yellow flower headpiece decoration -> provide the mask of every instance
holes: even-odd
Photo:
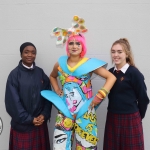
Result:
[[[72,25],[72,27],[67,29],[59,28],[60,27],[55,27],[52,32],[52,36],[56,36],[57,40],[56,41],[56,45],[60,45],[65,43],[66,42],[68,37],[74,35],[80,35],[78,34],[87,32],[87,29],[84,24],[85,22],[83,18],[79,18],[81,17],[75,15],[73,18]]]

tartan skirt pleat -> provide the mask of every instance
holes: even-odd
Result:
[[[26,132],[23,133],[19,132],[16,131],[11,128],[10,133],[9,150],[50,150],[49,135],[47,125],[47,123],[42,124],[44,125],[39,126],[35,126],[33,129],[33,130]]]
[[[143,130],[141,118],[139,112],[138,112],[131,114],[116,114],[109,112],[108,111],[107,116],[105,128],[104,141],[103,150],[144,150],[144,145]]]

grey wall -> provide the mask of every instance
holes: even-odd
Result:
[[[89,31],[85,35],[87,42],[88,51],[87,54],[88,57],[95,57],[108,62],[108,70],[112,65],[110,55],[110,48],[112,43],[116,40],[122,37],[128,38],[132,47],[136,64],[140,71],[144,74],[149,96],[150,96],[150,69],[148,65],[150,62],[150,20],[149,14],[150,14],[150,0],[0,0],[0,66],[1,64],[0,73],[0,116],[3,121],[3,130],[0,136],[0,150],[7,150],[9,141],[10,119],[9,115],[5,112],[4,97],[6,80],[9,73],[18,63],[20,59],[19,48],[22,43],[26,41],[29,41],[34,43],[38,50],[36,62],[37,65],[43,68],[48,76],[50,73],[54,64],[60,56],[65,54],[65,47],[56,47],[55,42],[56,39],[51,37],[50,34],[52,29],[57,26],[65,28],[71,27],[71,20],[74,15],[78,15],[86,20],[86,26]],[[98,117],[99,134],[100,140],[98,144],[98,150],[102,150],[104,129],[108,100],[106,99],[97,111]],[[150,109],[149,107],[143,122],[145,145],[145,149],[149,150],[150,144],[149,140],[150,130]],[[104,84],[104,80],[98,77],[93,80],[94,94]],[[57,111],[53,108],[51,121],[49,125],[49,131],[52,143],[53,128]]]

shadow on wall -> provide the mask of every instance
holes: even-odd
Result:
[[[3,130],[3,122],[1,118],[0,116],[0,136]]]

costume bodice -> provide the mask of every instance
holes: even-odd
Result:
[[[102,61],[96,59],[84,58],[74,67],[75,69],[73,70],[69,68],[67,62],[68,58],[67,56],[63,56],[59,58],[58,63],[59,64],[58,71],[58,75],[63,88],[63,94],[64,92],[63,99],[63,100],[70,111],[70,112],[72,115],[77,113],[84,104],[85,103],[93,96],[92,91],[92,87],[90,77],[90,72],[100,67],[100,65],[102,66],[106,63]]]
[[[61,84],[63,88],[63,92],[64,94],[63,99],[69,110],[70,110],[71,114],[77,113],[78,111],[87,100],[91,98],[93,94],[92,93],[92,87],[90,77],[90,73],[85,74],[78,77],[73,75],[72,75],[71,71],[70,74],[63,71],[61,67],[59,65],[58,69],[59,71],[58,73]]]
[[[61,56],[58,61],[59,66],[58,69],[58,75],[63,88],[64,95],[63,97],[59,97],[55,92],[51,91],[42,91],[41,93],[43,97],[50,101],[67,117],[72,119],[74,114],[77,114],[76,118],[80,118],[88,109],[90,104],[92,101],[94,97],[94,96],[92,93],[92,87],[90,78],[91,72],[95,70],[100,67],[103,67],[107,65],[107,63],[101,60],[94,58],[89,58],[83,63],[78,66],[73,70],[70,71],[67,66],[67,61],[68,57],[66,56]]]

